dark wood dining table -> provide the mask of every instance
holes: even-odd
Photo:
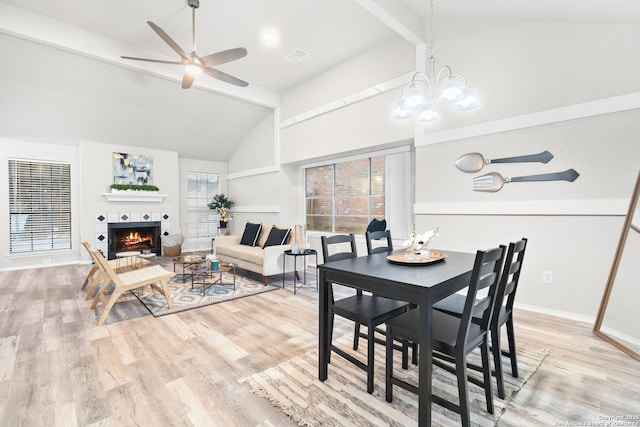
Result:
[[[319,378],[322,382],[327,379],[331,337],[329,332],[330,297],[329,288],[332,282],[372,292],[378,295],[414,303],[420,311],[419,345],[420,354],[419,361],[419,417],[418,421],[420,426],[431,426],[431,399],[433,362],[432,339],[432,309],[435,302],[462,289],[468,285],[476,254],[448,251],[441,251],[448,255],[443,261],[426,265],[400,265],[392,263],[387,260],[388,253],[382,253],[326,263],[319,266]],[[393,253],[403,252],[398,250]]]

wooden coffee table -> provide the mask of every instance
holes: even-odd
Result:
[[[234,290],[236,289],[236,264],[220,262],[218,270],[210,270],[210,263],[204,263],[197,265],[193,265],[187,268],[191,274],[191,279],[192,289],[194,288],[194,284],[202,284],[202,293],[205,297],[206,289],[216,284],[225,285],[232,285]],[[233,283],[222,283],[223,273],[233,273]],[[201,281],[196,281],[197,278]]]

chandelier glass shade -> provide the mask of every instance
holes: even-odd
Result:
[[[476,93],[466,85],[466,79],[462,74],[453,73],[448,66],[444,66],[436,76],[433,70],[435,61],[432,55],[430,61],[432,68],[432,78],[421,72],[417,72],[412,76],[412,81],[403,88],[401,99],[396,103],[391,117],[399,120],[413,118],[419,121],[433,121],[441,118],[436,109],[437,106],[450,107],[451,111],[459,112],[475,110],[481,106]]]

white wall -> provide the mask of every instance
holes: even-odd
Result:
[[[275,143],[275,123],[273,114],[258,124],[235,150],[229,159],[228,164],[229,173],[240,172],[274,165],[277,159]]]

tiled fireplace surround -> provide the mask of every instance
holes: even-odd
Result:
[[[154,212],[146,212],[142,213],[138,212],[101,212],[96,214],[96,233],[94,247],[106,255],[108,252],[108,223],[114,223],[161,222],[161,236],[167,236],[170,234],[171,226],[170,217],[168,213]]]

